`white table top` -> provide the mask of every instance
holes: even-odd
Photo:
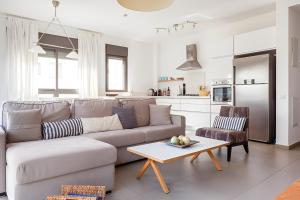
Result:
[[[129,147],[127,149],[128,151],[149,159],[156,161],[160,163],[167,163],[177,159],[185,157],[190,156],[198,152],[202,152],[206,151],[210,149],[214,149],[223,146],[230,144],[227,142],[218,140],[195,136],[189,138],[192,140],[195,140],[200,142],[189,147],[185,148],[180,148],[167,145],[164,141]]]

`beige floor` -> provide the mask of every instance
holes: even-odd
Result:
[[[250,142],[250,153],[247,157],[242,147],[234,147],[232,154],[232,160],[229,164],[226,160],[226,149],[216,153],[222,164],[223,168],[223,172],[217,172],[213,166],[207,155],[203,155],[192,164],[187,159],[166,165],[160,165],[161,170],[171,191],[169,194],[164,194],[161,189],[152,171],[147,171],[145,175],[140,181],[135,178],[137,170],[142,166],[143,161],[128,164],[116,168],[116,183],[114,191],[107,196],[107,200],[154,200],[158,199],[169,200],[239,200],[264,200],[273,199],[288,185],[300,177],[300,147],[289,151],[279,149],[272,145]]]

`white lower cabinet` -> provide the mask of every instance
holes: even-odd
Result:
[[[167,98],[159,99],[159,98],[155,101],[159,105],[171,105],[171,114],[177,115],[181,115],[185,116],[186,120],[186,126],[187,130],[195,132],[194,131],[197,129],[203,127],[210,127],[211,121],[211,116],[210,99],[208,98],[202,98],[197,99],[195,98],[188,99],[186,98],[182,99],[178,98],[179,99],[172,99],[171,97],[169,102]]]

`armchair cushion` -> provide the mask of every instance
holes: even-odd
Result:
[[[228,117],[216,116],[215,121],[214,119],[213,127],[216,128],[226,129],[231,130],[240,131],[244,130],[244,128],[247,118],[243,117]]]
[[[199,136],[214,139],[226,141],[231,143],[232,144],[237,144],[248,141],[247,134],[245,131],[239,132],[239,131],[223,129],[213,128],[201,128],[196,131],[196,135]]]

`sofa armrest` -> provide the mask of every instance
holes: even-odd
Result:
[[[171,118],[172,124],[180,126],[183,130],[183,133],[185,133],[186,125],[186,120],[184,116],[178,115],[171,115]]]
[[[5,132],[1,126],[0,127],[0,194],[6,192],[5,180],[6,176],[6,136]]]

